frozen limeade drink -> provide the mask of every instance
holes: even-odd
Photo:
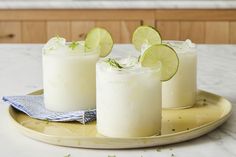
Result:
[[[103,44],[99,41],[99,37],[97,37],[97,43],[93,43],[94,33],[95,35],[104,33],[111,38],[107,32],[103,29],[97,28],[91,31],[87,36],[85,42],[81,41],[74,42],[70,43],[66,43],[66,39],[59,37],[55,37],[49,40],[46,44],[43,49],[43,76],[44,98],[45,107],[49,110],[63,112],[81,110],[95,109],[96,105],[96,73],[95,69],[96,67],[96,63],[100,56],[104,56],[109,53],[110,50],[105,50],[101,54],[101,48]]]
[[[96,68],[97,112],[97,131],[104,136],[115,137],[140,137],[156,135],[161,135],[161,119],[162,115],[161,98],[161,81],[170,78],[176,72],[178,65],[178,58],[174,50],[169,47],[170,46],[159,44],[154,44],[143,51],[139,57],[115,58],[108,58],[101,60],[96,64]],[[153,28],[146,26],[141,26],[135,31],[133,38],[138,50],[143,46],[138,45],[143,42],[143,38],[146,38],[145,43],[149,43],[151,38],[155,37],[156,42],[161,43],[160,35]]]
[[[142,67],[137,64],[137,58],[109,59],[98,61],[96,70],[97,88],[97,128],[100,133],[106,136],[115,137],[123,137],[148,136],[156,134],[160,134],[161,126],[161,90],[160,71],[160,67],[150,68],[146,68]]]
[[[195,43],[194,45],[190,40],[185,40],[187,41],[174,41],[166,42],[166,45],[167,44],[173,48],[177,53],[179,60],[179,67],[177,73],[171,79],[167,81],[162,83],[162,107],[165,108],[187,108],[192,106],[195,104],[197,91],[197,84],[196,80],[197,70],[197,59]]]

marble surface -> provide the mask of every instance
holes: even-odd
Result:
[[[190,8],[197,9],[217,9],[236,8],[236,1],[234,0],[0,0],[0,9],[155,9],[153,8],[162,9],[176,9],[180,8],[185,9],[192,9]]]
[[[154,157],[158,156],[165,157],[223,157],[236,157],[236,106],[236,45],[198,45],[198,86],[199,88],[225,97],[231,101],[233,105],[233,114],[226,123],[214,131],[197,139],[181,143],[157,148],[157,147],[141,149],[125,150],[100,150],[86,149],[70,148],[50,145],[37,141],[31,139],[24,136],[15,129],[8,116],[7,111],[8,106],[1,102],[0,107],[0,150],[1,156],[8,157],[16,156],[21,157],[43,157],[63,157],[68,154],[72,154],[70,157],[92,156],[101,157],[106,157],[115,155],[117,157]],[[42,88],[41,49],[43,45],[24,44],[0,44],[0,98],[4,95],[22,95]],[[132,52],[132,47],[129,45],[116,45],[112,54],[115,55],[126,55]]]

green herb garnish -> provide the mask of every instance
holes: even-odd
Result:
[[[69,49],[70,48],[73,50],[80,44],[76,41],[74,41],[69,45]]]
[[[114,59],[108,58],[105,62],[109,64],[110,66],[120,69],[124,68]]]
[[[141,55],[139,55],[138,60],[139,63],[140,61]]]

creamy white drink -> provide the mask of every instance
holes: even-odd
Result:
[[[96,87],[97,99],[96,103],[97,111],[97,129],[100,134],[111,137],[138,137],[156,135],[160,134],[161,126],[161,92],[160,69],[160,65],[152,68],[147,68],[141,67],[138,62],[137,58],[125,58],[123,59],[108,59],[99,61],[96,66]]]
[[[167,44],[173,48],[177,53],[179,60],[179,65],[177,73],[171,79],[167,81],[162,83],[162,107],[165,108],[185,108],[193,106],[196,100],[197,86],[197,82],[196,78],[197,74],[197,57],[195,44],[191,43],[190,39],[185,41],[174,41],[166,42],[166,45]]]
[[[55,111],[62,112],[79,110],[94,109],[96,105],[96,86],[95,73],[96,62],[99,58],[99,54],[95,51],[85,52],[83,42],[80,42],[68,44],[67,45],[65,39],[59,37],[55,37],[50,39],[43,49],[43,77],[44,97],[45,107],[50,110]]]

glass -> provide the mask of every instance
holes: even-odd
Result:
[[[196,48],[194,44],[192,44],[190,40],[186,40],[185,42],[183,41],[174,41],[168,42],[169,45],[175,49],[179,58],[179,67],[177,73],[171,79],[167,81],[162,83],[162,107],[165,108],[186,108],[191,107],[195,104],[196,100],[197,88],[197,59]]]
[[[96,79],[95,81],[96,73],[96,62],[99,58],[99,54],[95,51],[89,52],[83,52],[85,51],[75,53],[71,52],[67,52],[67,49],[63,49],[59,50],[65,52],[45,53],[43,55],[43,77],[44,97],[45,107],[50,110],[54,111],[63,112],[79,110],[95,109],[96,105]]]
[[[111,67],[103,61],[99,61],[96,66],[96,81],[97,105],[97,130],[100,134],[111,137],[138,137],[156,135],[160,134],[161,128],[161,90],[160,71],[160,67],[152,68],[142,68],[142,67],[134,69],[115,69]]]

